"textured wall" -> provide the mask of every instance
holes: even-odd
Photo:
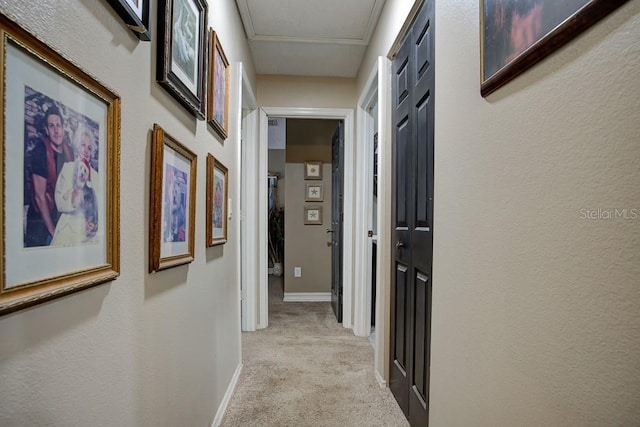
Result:
[[[433,425],[463,426],[548,425],[638,425],[640,410],[640,219],[606,219],[596,210],[612,208],[640,210],[640,1],[633,0],[559,51],[486,99],[479,96],[479,56],[478,1],[437,1],[436,6],[436,72],[434,273],[431,378],[431,421]],[[585,209],[593,210],[602,219],[584,219]]]
[[[338,78],[302,77],[259,75],[257,79],[257,101],[260,106],[269,107],[275,107],[338,108],[354,108],[357,101],[354,79]]]
[[[368,46],[358,72],[356,86],[358,95],[362,95],[361,94],[372,70],[377,63],[377,59],[380,55],[386,57],[397,35],[401,29],[416,0],[393,0],[385,2],[374,33]]]
[[[229,243],[212,249],[205,249],[205,157],[210,151],[229,168],[234,212],[238,212],[237,137],[232,129],[226,144],[221,144],[202,121],[197,121],[155,82],[155,33],[152,42],[138,42],[104,0],[43,0],[36,2],[0,1],[0,7],[122,97],[121,180],[121,275],[119,280],[0,318],[0,425],[120,426],[207,425],[211,423],[240,359],[240,325],[237,246],[239,237],[236,218],[229,222]],[[150,131],[155,121],[198,155],[195,249],[195,261],[189,265],[149,275],[147,269]],[[235,3],[231,0],[210,1],[209,23],[217,31],[230,62],[244,61],[251,82],[255,81],[252,63]],[[152,2],[152,30],[156,30],[156,2]],[[234,123],[236,118],[232,112],[229,123]]]

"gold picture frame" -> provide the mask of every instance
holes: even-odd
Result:
[[[193,262],[194,257],[196,187],[197,157],[194,153],[163,130],[158,124],[154,124],[153,132],[151,160],[149,260],[149,273]]]
[[[215,31],[209,28],[209,56],[207,98],[207,121],[224,141],[228,136],[229,95],[229,63]]]
[[[207,160],[207,210],[206,215],[207,221],[206,225],[207,241],[207,247],[223,244],[227,242],[228,216],[228,169],[212,155],[208,153]]]
[[[306,180],[322,180],[322,161],[305,161],[304,178]]]
[[[0,107],[4,113],[0,130],[2,172],[0,182],[3,190],[0,220],[3,236],[0,252],[0,316],[5,314],[116,279],[119,274],[119,209],[120,97],[67,59],[4,15],[0,14],[1,55],[0,60]]]

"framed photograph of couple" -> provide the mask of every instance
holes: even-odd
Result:
[[[482,0],[480,9],[481,47],[481,95],[487,96],[567,43],[628,0]]]
[[[3,238],[0,251],[0,314],[4,314],[115,279],[119,274],[119,159],[120,97],[5,16],[0,14],[2,84],[0,88],[0,102],[3,111],[0,154],[5,171],[0,176],[2,191],[2,207],[0,217]]]
[[[205,0],[158,0],[158,25],[157,80],[178,102],[199,119],[205,120],[206,55],[207,47],[207,4]]]
[[[163,130],[159,125],[155,124],[153,129],[151,163],[149,263],[149,273],[192,262],[194,257],[196,184],[197,156],[191,151]]]
[[[151,39],[149,15],[150,15],[150,0],[107,0],[114,10],[116,11],[127,26],[141,41],[150,41]]]
[[[209,31],[209,68],[208,73],[209,79],[208,83],[207,110],[207,121],[215,130],[223,140],[227,138],[228,134],[229,77],[229,63],[223,50],[216,32],[211,29]]]
[[[227,224],[228,212],[227,208],[228,192],[228,170],[222,163],[209,154],[207,158],[207,210],[206,214],[207,220],[207,225],[206,229],[207,237],[207,247],[223,244],[227,242]]]

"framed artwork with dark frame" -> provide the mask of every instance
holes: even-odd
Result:
[[[216,32],[209,28],[209,56],[207,108],[207,120],[224,141],[228,135],[229,78],[229,63],[223,50]]]
[[[168,134],[158,125],[154,123],[151,159],[150,215],[149,258],[149,273],[192,262],[194,257],[196,184],[197,156],[191,151]]]
[[[305,161],[304,179],[309,180],[322,180],[322,161]]]
[[[228,192],[228,169],[210,153],[207,157],[207,210],[206,214],[207,222],[206,230],[207,234],[207,247],[223,244],[227,242],[227,224],[228,212],[227,208]]]
[[[317,183],[305,183],[305,201],[318,202],[323,202],[323,185],[322,181]]]
[[[158,0],[158,7],[157,81],[177,100],[189,111],[199,119],[205,120],[205,97],[206,75],[205,69],[207,42],[207,4],[205,0]]]
[[[304,225],[322,225],[322,206],[304,206]]]
[[[116,11],[127,26],[141,41],[151,41],[150,22],[150,0],[107,0],[114,10]]]
[[[628,0],[482,0],[480,9],[481,47],[481,95],[487,96],[567,43]]]
[[[0,58],[0,104],[3,112],[0,139],[0,160],[3,166],[0,182],[2,189],[0,264],[0,314],[6,314],[39,303],[113,280],[119,275],[119,209],[120,97],[5,16],[0,14],[1,53]]]

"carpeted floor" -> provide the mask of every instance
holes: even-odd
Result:
[[[388,389],[380,387],[373,374],[373,350],[368,338],[354,336],[352,332],[336,322],[329,303],[282,303],[282,280],[270,276],[269,315],[269,328],[257,332],[243,333],[242,338],[244,366],[221,426],[408,426],[406,419]]]

